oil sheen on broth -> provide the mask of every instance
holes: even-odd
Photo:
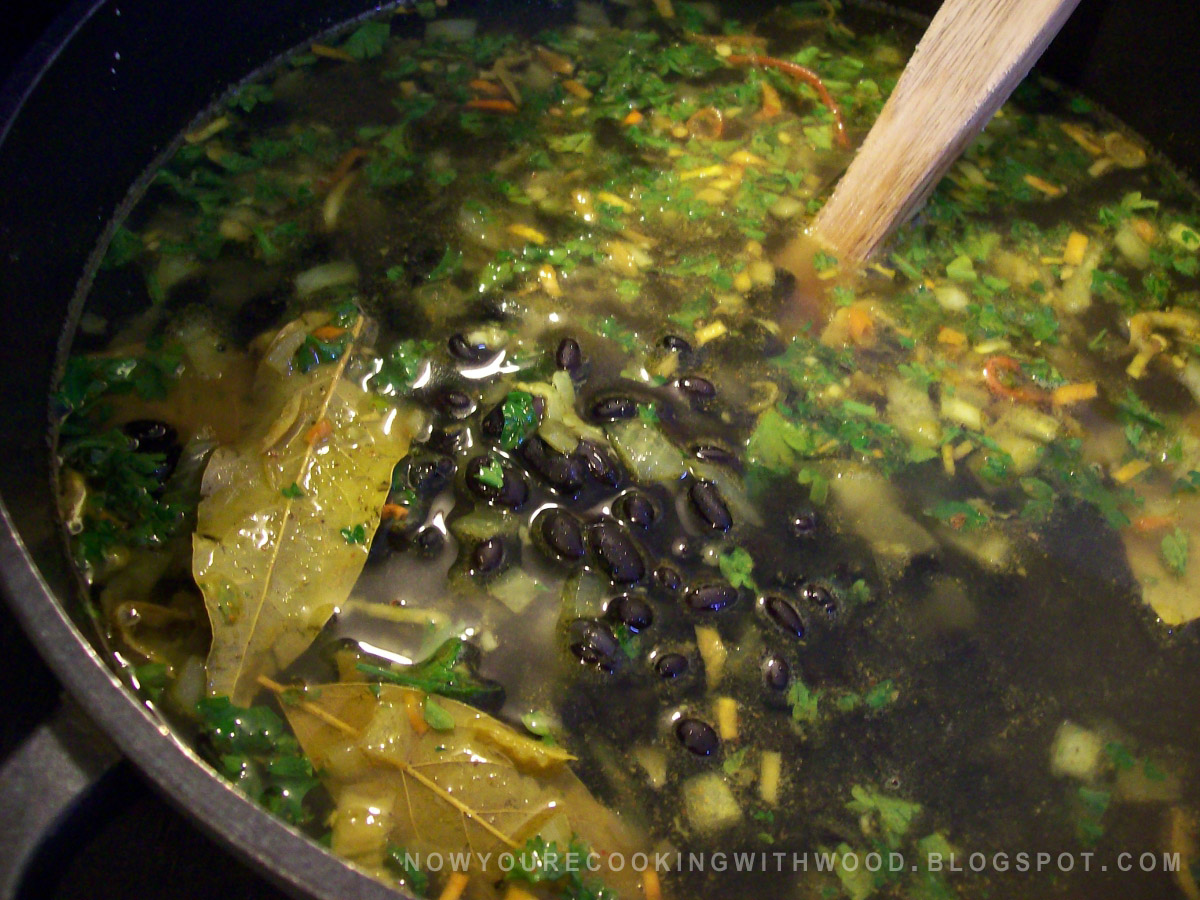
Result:
[[[852,151],[880,110],[912,42],[891,20],[808,2],[722,22],[708,5],[580,5],[574,17],[517,34],[421,5],[302,49],[203,117],[151,180],[108,247],[54,403],[63,516],[92,608],[122,670],[242,790],[378,877],[431,896],[688,897],[916,897],[1057,895],[1195,897],[1198,741],[1200,574],[1188,551],[1200,517],[1199,215],[1187,186],[1083,100],[1033,78],[983,133],[884,257],[859,272],[817,253],[820,296],[801,296],[771,255],[819,206]],[[548,845],[627,852],[785,851],[751,870],[563,873],[525,856],[512,873],[478,862],[462,880],[423,870],[404,851],[530,850]],[[937,871],[929,853],[1097,853],[1089,872]],[[1178,871],[1118,872],[1116,853],[1178,855]],[[837,852],[832,871],[793,871],[791,853]],[[869,852],[906,854],[899,871],[864,872]]]

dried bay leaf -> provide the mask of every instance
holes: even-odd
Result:
[[[437,703],[454,721],[453,729],[438,731],[426,728],[420,713],[427,694],[403,686],[339,683],[306,688],[299,701],[290,693],[283,709],[302,747],[335,801],[332,850],[371,870],[379,866],[387,842],[424,855],[470,853],[470,871],[485,877],[473,883],[476,895],[485,896],[502,875],[498,855],[521,852],[530,838],[540,837],[565,852],[574,834],[604,860],[607,853],[622,853],[627,862],[633,853],[650,849],[640,845],[631,826],[598,802],[567,765],[573,757],[561,748],[544,744],[465,704],[439,697]],[[640,895],[637,872],[610,872],[603,863],[596,877],[625,897]]]
[[[357,356],[367,322],[361,315],[346,331],[344,351],[336,361],[313,367],[307,374],[292,370],[289,353],[279,352],[279,344],[297,329],[285,326],[266,350],[255,381],[255,415],[236,442],[216,448],[206,468],[192,551],[192,573],[203,594],[214,637],[206,664],[210,692],[230,696],[236,705],[249,705],[259,688],[256,679],[286,667],[309,646],[334,611],[348,596],[367,559],[368,543],[351,541],[341,533],[372,535],[396,464],[405,454],[421,419],[414,409],[384,408],[355,381]]]

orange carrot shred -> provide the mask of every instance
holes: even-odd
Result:
[[[336,339],[345,333],[346,329],[342,327],[333,325],[324,325],[316,329],[312,332],[312,336],[318,340],[326,342]]]
[[[369,151],[362,147],[354,147],[344,154],[332,170],[318,181],[318,185],[324,189],[335,185],[354,169],[356,165],[370,155]]]
[[[346,51],[341,49],[318,43],[315,43],[310,46],[310,51],[313,55],[346,62],[355,62],[356,58]]]
[[[1000,373],[1006,373],[1010,376],[1024,377],[1024,373],[1019,363],[1011,357],[1003,354],[990,357],[984,363],[983,376],[988,389],[995,395],[1019,402],[1036,405],[1048,403],[1051,397],[1045,390],[1032,386],[1012,386],[1001,379]]]
[[[766,68],[773,68],[809,85],[816,91],[822,103],[834,116],[834,129],[839,146],[846,150],[851,146],[840,108],[817,73],[802,65],[770,56],[733,54],[726,58],[727,62],[735,66],[758,66]]]
[[[504,90],[503,86],[494,82],[483,79],[473,79],[467,84],[470,88],[478,93],[493,97],[500,97],[504,94]]]
[[[482,99],[473,99],[465,104],[466,108],[496,113],[513,115],[518,113],[518,108],[511,100],[505,99]]]
[[[429,729],[428,725],[425,721],[420,700],[413,694],[406,692],[403,697],[407,716],[411,727],[418,736],[425,734]]]
[[[322,442],[332,434],[333,430],[332,425],[327,418],[323,418],[318,421],[306,431],[304,438],[307,444],[311,446]]]
[[[635,125],[640,123],[644,120],[644,116],[639,110],[633,109],[622,119],[622,124],[627,125]]]
[[[1146,514],[1134,519],[1130,524],[1131,531],[1141,534],[1146,534],[1172,527],[1178,522],[1175,515],[1156,515]]]
[[[380,518],[386,520],[391,519],[402,519],[407,518],[409,511],[405,506],[394,503],[386,503],[381,507]]]

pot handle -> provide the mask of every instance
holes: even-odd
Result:
[[[104,775],[120,761],[121,754],[70,697],[64,695],[56,712],[33,731],[0,767],[0,900],[15,900],[20,894],[24,878],[40,849]]]

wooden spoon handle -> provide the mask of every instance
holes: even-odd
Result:
[[[865,260],[923,204],[937,182],[1022,80],[1080,0],[945,0],[920,42],[875,125],[811,228],[810,235],[845,260]]]

